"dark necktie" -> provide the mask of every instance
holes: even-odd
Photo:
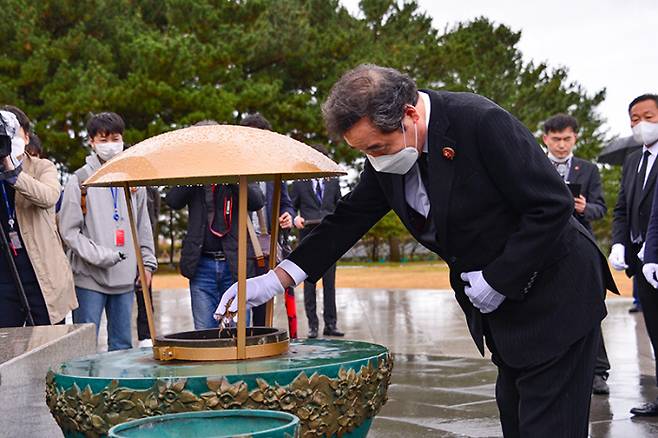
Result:
[[[639,208],[640,210],[640,202],[642,197],[643,187],[647,171],[649,157],[652,152],[645,151],[642,158],[642,162],[638,173],[637,173],[632,199],[630,224],[631,226],[631,238],[635,239],[639,237],[644,238],[643,234],[641,231]]]
[[[320,180],[316,180],[316,182],[315,193],[319,203],[322,204],[323,198],[323,193]]]

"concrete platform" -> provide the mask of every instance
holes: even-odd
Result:
[[[37,437],[62,436],[45,403],[45,376],[50,368],[73,358],[93,353],[96,348],[95,330],[93,324],[68,325],[10,328],[0,328],[0,437]]]
[[[462,313],[453,297],[452,291],[428,290],[340,289],[337,294],[338,326],[351,339],[370,341],[388,346],[395,355],[396,362],[388,402],[374,422],[369,437],[388,438],[417,436],[432,437],[502,437],[494,398],[495,366],[479,355],[468,334]],[[641,314],[629,314],[630,298],[612,298],[608,300],[609,315],[604,322],[603,329],[612,369],[609,381],[611,396],[593,396],[590,433],[594,438],[621,437],[658,437],[658,419],[633,419],[629,412],[631,407],[653,399],[658,395],[654,377],[654,361]],[[162,333],[192,329],[189,292],[185,290],[164,290],[154,293],[158,330]],[[300,335],[305,337],[307,330],[301,288],[296,288]],[[277,301],[275,326],[288,327],[282,303]],[[99,342],[102,349],[106,342],[103,329]],[[321,313],[322,302],[320,298],[318,306]]]

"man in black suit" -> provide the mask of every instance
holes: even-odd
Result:
[[[598,169],[594,164],[574,156],[573,151],[576,144],[578,134],[578,121],[573,117],[566,114],[556,114],[545,122],[543,128],[543,141],[548,150],[548,157],[560,176],[569,186],[574,197],[574,217],[593,235],[590,221],[602,219],[607,210],[601,187],[601,181]],[[602,336],[596,360],[592,390],[594,394],[609,395],[609,388],[606,381],[609,375],[610,365]]]
[[[339,181],[335,179],[322,179],[302,180],[293,182],[291,192],[294,209],[300,213],[294,219],[294,226],[300,230],[300,237],[302,241],[311,233],[320,220],[334,211],[337,203],[341,196]],[[345,336],[337,328],[337,315],[335,297],[335,287],[336,265],[334,262],[322,276],[323,288],[323,315],[324,325],[323,334],[327,336]],[[304,302],[309,328],[308,338],[316,338],[318,334],[318,327],[319,323],[316,311],[316,282],[310,281],[304,281]],[[326,149],[321,145],[312,145],[315,149],[328,156]]]
[[[330,135],[344,138],[349,145],[365,153],[367,158],[359,183],[286,260],[268,274],[247,281],[248,302],[257,303],[283,291],[285,285],[316,279],[392,208],[413,236],[447,262],[456,298],[466,316],[469,331],[480,352],[484,354],[484,339],[499,370],[496,395],[505,437],[586,437],[594,363],[600,337],[600,322],[607,314],[603,298],[603,289],[617,290],[604,259],[588,232],[572,217],[573,197],[527,129],[517,119],[488,99],[474,94],[418,90],[411,78],[395,70],[364,64],[346,73],[334,86],[322,110]],[[215,315],[224,315],[228,297],[222,299]],[[235,284],[227,293],[235,297]]]
[[[658,151],[658,95],[647,94],[635,98],[628,107],[634,138],[645,146],[626,157],[623,167],[621,185],[616,206],[614,210],[613,233],[613,244],[609,260],[614,269],[625,270],[627,275],[634,278],[649,337],[655,353],[658,349],[658,293],[642,274],[643,266],[638,254],[643,247],[652,210],[658,167],[655,162]],[[631,413],[641,416],[658,416],[658,400],[631,409]],[[654,247],[652,245],[647,252],[647,262],[655,263]],[[656,375],[658,381],[658,369]]]

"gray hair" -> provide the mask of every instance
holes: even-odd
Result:
[[[360,120],[365,117],[369,118],[375,126],[383,132],[392,132],[399,129],[406,105],[415,105],[418,98],[418,91],[415,83],[409,76],[394,69],[370,64],[363,64],[345,73],[333,86],[328,98],[322,107],[322,111],[325,124],[330,136],[335,139],[341,139],[345,133]]]

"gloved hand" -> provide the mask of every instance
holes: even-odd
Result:
[[[466,272],[461,274],[461,278],[464,282],[468,283],[465,287],[465,293],[474,306],[479,309],[483,313],[490,313],[497,309],[506,297],[503,295],[495,291],[486,281],[483,276],[482,271],[473,271],[471,272]]]
[[[640,250],[637,254],[637,256],[641,262],[644,262],[644,256],[646,241],[642,246]]]
[[[625,249],[624,245],[618,243],[613,245],[608,259],[613,269],[618,271],[622,271],[628,268],[628,266],[625,261]]]
[[[246,284],[247,309],[260,305],[267,302],[277,294],[284,292],[284,288],[276,274],[272,269],[266,274],[247,279]],[[229,289],[225,291],[214,314],[214,318],[219,321],[227,312],[227,304],[229,300],[237,296],[238,286],[237,281]],[[228,311],[231,312],[237,312],[238,306],[238,299],[233,299]]]
[[[642,266],[642,272],[644,276],[647,281],[653,288],[658,289],[658,281],[657,277],[658,269],[658,264],[654,263],[648,263]]]

